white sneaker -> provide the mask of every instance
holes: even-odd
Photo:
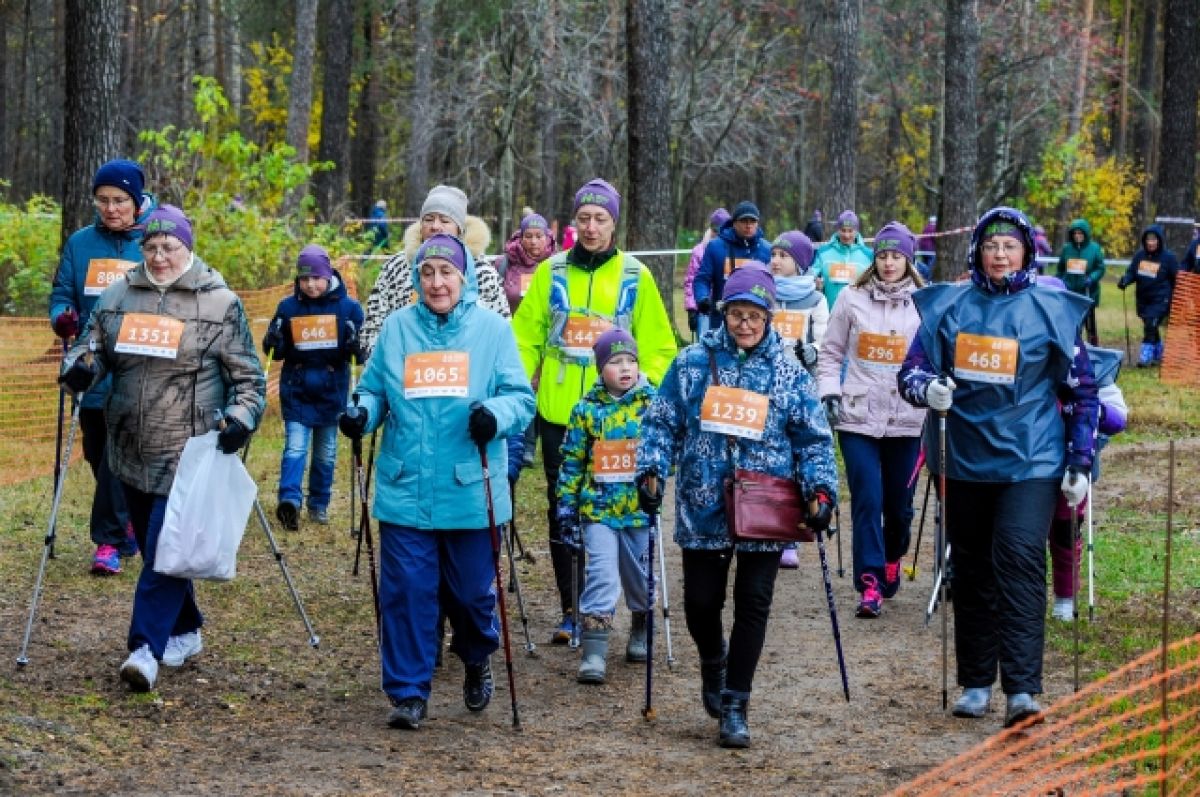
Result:
[[[168,639],[162,659],[162,664],[169,667],[180,667],[190,658],[202,652],[203,648],[201,633],[199,629],[195,631],[176,636],[172,636]]]
[[[1074,599],[1069,597],[1065,598],[1056,597],[1052,611],[1052,617],[1057,620],[1069,622],[1074,619]]]
[[[148,645],[143,645],[131,653],[122,666],[120,672],[121,679],[127,682],[134,692],[146,692],[152,690],[157,679],[158,665]]]

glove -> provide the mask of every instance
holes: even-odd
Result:
[[[480,402],[476,402],[471,405],[471,409],[468,421],[468,434],[478,448],[482,448],[495,437],[498,429],[497,421],[493,413]]]
[[[941,412],[948,411],[953,404],[952,392],[956,387],[955,383],[949,376],[943,376],[930,382],[926,387],[925,402],[930,409]]]
[[[77,312],[74,308],[69,308],[56,316],[52,325],[56,336],[64,340],[76,337],[79,332],[79,316]]]
[[[1120,278],[1117,284],[1118,289],[1124,290],[1128,287],[1129,283],[1128,278],[1124,276]]]
[[[273,356],[278,356],[281,352],[284,343],[282,333],[282,328],[283,318],[276,317],[272,322],[263,340],[263,347],[264,353],[270,354],[274,353]]]
[[[696,303],[698,312],[702,314],[710,314],[712,310],[712,303],[711,298],[706,297],[696,301]]]
[[[251,434],[250,430],[240,422],[234,418],[226,416],[225,421],[225,426],[219,433],[217,440],[217,445],[223,454],[234,454],[245,445]]]
[[[559,539],[565,545],[577,551],[583,548],[583,537],[582,528],[578,514],[563,507],[559,517]]]
[[[1061,490],[1069,506],[1073,508],[1082,503],[1087,496],[1089,485],[1089,476],[1076,466],[1069,466],[1063,478],[1061,485]]]
[[[656,515],[660,510],[663,498],[663,480],[653,472],[646,472],[639,475],[636,480],[639,509],[649,515]],[[650,480],[653,476],[655,482],[654,489],[651,489]]]
[[[360,440],[364,434],[368,419],[368,414],[366,410],[357,406],[349,406],[338,416],[338,426],[343,435],[352,440]]]
[[[63,385],[71,392],[75,394],[82,393],[89,389],[97,376],[97,369],[93,364],[85,362],[81,356],[58,379],[59,384]]]
[[[822,400],[828,423],[831,428],[837,424],[840,414],[840,397],[831,395],[826,397]]]
[[[811,500],[805,510],[806,514],[805,525],[814,532],[826,532],[830,527],[833,516],[834,506],[833,500],[824,488],[817,487],[814,493],[814,499],[817,505],[816,512],[811,511]]]
[[[806,369],[811,370],[816,366],[818,359],[818,350],[814,345],[798,341],[795,345],[795,353],[797,358]]]
[[[365,359],[361,346],[359,338],[359,330],[351,320],[347,319],[344,324],[344,335],[345,339],[344,352],[348,358],[353,357],[356,362],[361,365]]]

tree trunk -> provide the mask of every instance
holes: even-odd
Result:
[[[1200,98],[1200,50],[1196,47],[1200,36],[1200,23],[1193,0],[1167,0],[1165,8],[1162,105],[1163,109],[1158,175],[1154,195],[1157,215],[1190,218],[1194,215],[1197,135],[1197,103]],[[1170,247],[1182,251],[1190,239],[1191,230],[1173,223],[1167,229]]]
[[[1084,12],[1083,25],[1080,35],[1080,45],[1077,68],[1075,90],[1069,117],[1069,136],[1077,135],[1081,127],[1084,108],[1086,101],[1087,79],[1090,52],[1091,48],[1091,34],[1094,9],[1094,0],[1084,0]]]
[[[92,217],[90,185],[95,170],[105,161],[120,153],[118,104],[121,56],[120,40],[121,14],[120,0],[66,0],[65,25],[65,73],[64,136],[62,152],[62,213],[61,242]]]
[[[8,27],[10,4],[0,4],[0,169],[11,176],[8,157],[8,112],[9,104],[12,100],[10,89],[12,85],[8,76],[9,54],[8,37]]]
[[[195,45],[197,74],[207,76],[216,76],[216,34],[214,0],[196,0],[195,7],[195,15],[197,28]]]
[[[418,215],[429,188],[429,157],[435,128],[430,110],[434,95],[432,72],[434,54],[433,29],[436,0],[416,0],[414,4],[416,15],[414,37],[414,77],[409,114],[411,130],[406,160],[406,176],[404,210],[407,214],[413,216]]]
[[[1156,166],[1155,149],[1158,134],[1157,109],[1157,92],[1160,86],[1158,67],[1158,28],[1160,0],[1144,0],[1137,75],[1137,94],[1140,100],[1135,104],[1133,136],[1134,155],[1147,175],[1147,182],[1143,191],[1143,216],[1149,216],[1150,199],[1153,194],[1153,178]]]
[[[1116,143],[1116,153],[1119,158],[1123,158],[1127,155],[1128,143],[1129,99],[1129,75],[1131,22],[1132,0],[1124,0],[1124,4],[1121,33],[1121,49],[1122,53],[1117,136]]]
[[[240,30],[241,24],[237,3],[226,0],[223,6],[223,17],[225,36],[223,81],[230,104],[240,116],[242,101],[242,51]]]
[[[628,200],[624,214],[627,221],[627,249],[674,248],[675,228],[669,167],[670,159],[670,55],[669,12],[667,0],[626,0],[626,64],[628,119],[627,130],[628,162]],[[654,257],[646,260],[666,301],[668,312],[673,318],[672,306],[674,259],[670,257]]]
[[[831,65],[830,122],[828,133],[829,172],[827,193],[829,212],[834,216],[844,210],[855,208],[856,154],[858,135],[857,92],[860,6],[858,0],[834,0],[835,14],[833,60]]]
[[[352,143],[351,166],[351,191],[353,212],[364,217],[368,215],[374,201],[375,181],[375,162],[377,149],[376,132],[376,117],[379,104],[379,80],[377,68],[379,16],[374,2],[367,0],[366,6],[363,43],[364,49],[360,62],[366,65],[362,79],[358,103],[355,113],[355,131]]]
[[[308,134],[313,96],[312,80],[315,56],[318,0],[296,0],[296,36],[289,92],[289,103],[286,142],[296,150],[296,159],[301,162],[307,161],[309,156]]]
[[[331,161],[334,169],[317,173],[314,178],[314,189],[321,218],[326,221],[332,220],[334,212],[344,209],[349,156],[350,81],[353,54],[354,16],[352,0],[331,0],[327,6],[324,39],[325,50],[321,131],[318,157],[320,161]]]
[[[943,140],[944,164],[939,229],[946,230],[973,226],[977,219],[976,194],[977,134],[977,57],[980,39],[976,0],[946,0],[945,70],[945,131]],[[941,281],[953,279],[966,268],[969,238],[964,233],[938,237],[934,279]]]

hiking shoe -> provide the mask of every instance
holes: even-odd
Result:
[[[130,558],[138,555],[139,551],[135,532],[131,521],[127,521],[125,525],[125,538],[123,543],[117,547],[118,553],[121,558]]]
[[[400,701],[390,712],[387,721],[388,727],[411,730],[418,729],[420,721],[427,716],[426,701],[418,697],[412,697]]]
[[[283,501],[278,504],[276,512],[277,519],[279,520],[285,530],[294,531],[299,530],[299,514],[297,505],[287,501]]]
[[[645,662],[648,656],[647,643],[647,612],[633,612],[631,629],[625,653],[627,662],[636,663]]]
[[[882,596],[886,599],[892,599],[897,593],[900,587],[901,581],[901,564],[899,560],[894,562],[886,562],[884,570],[884,582],[881,589]]]
[[[136,650],[132,652],[122,665],[120,672],[121,679],[129,684],[132,690],[136,692],[147,692],[154,688],[157,677],[158,665],[148,645],[144,644]]]
[[[953,706],[952,711],[953,716],[964,718],[981,718],[987,713],[990,703],[991,691],[990,687],[979,687],[977,688],[966,688]]]
[[[791,548],[785,548],[782,552],[780,562],[780,568],[785,569],[799,569],[799,561],[797,549],[793,547]]]
[[[310,520],[321,525],[329,525],[330,521],[327,508],[314,508],[310,507],[308,511],[308,516]]]
[[[1074,599],[1070,597],[1065,598],[1055,597],[1052,612],[1052,618],[1062,621],[1069,622],[1074,619]]]
[[[860,580],[864,587],[860,601],[856,611],[856,616],[860,618],[876,618],[881,615],[883,596],[879,588],[878,581],[874,575],[867,573],[861,576]]]
[[[118,548],[108,544],[101,544],[96,549],[90,570],[93,575],[114,575],[122,573]]]
[[[747,721],[748,705],[748,698],[736,697],[727,690],[722,692],[719,729],[719,745],[724,748],[740,749],[750,747],[750,734]]]
[[[1041,707],[1029,693],[1016,693],[1008,695],[1005,716],[1004,727],[1009,728],[1029,718],[1034,718],[1030,725],[1044,721]]]
[[[575,624],[573,616],[569,611],[563,615],[561,623],[552,633],[551,640],[551,644],[563,645],[568,644],[573,640],[575,631]]]
[[[484,710],[490,702],[494,689],[494,683],[488,660],[479,663],[471,664],[465,664],[465,677],[463,687],[464,702],[467,708],[474,713]]]
[[[203,646],[201,633],[198,629],[193,632],[172,636],[168,639],[162,659],[162,664],[169,667],[180,667],[190,658],[202,652]]]

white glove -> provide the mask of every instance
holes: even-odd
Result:
[[[1069,506],[1074,508],[1084,501],[1087,496],[1090,482],[1088,475],[1074,468],[1068,468],[1061,483],[1061,490]]]
[[[944,376],[930,382],[926,388],[925,397],[925,402],[929,408],[941,412],[949,410],[952,405],[952,391],[956,388],[956,384],[950,377]]]

